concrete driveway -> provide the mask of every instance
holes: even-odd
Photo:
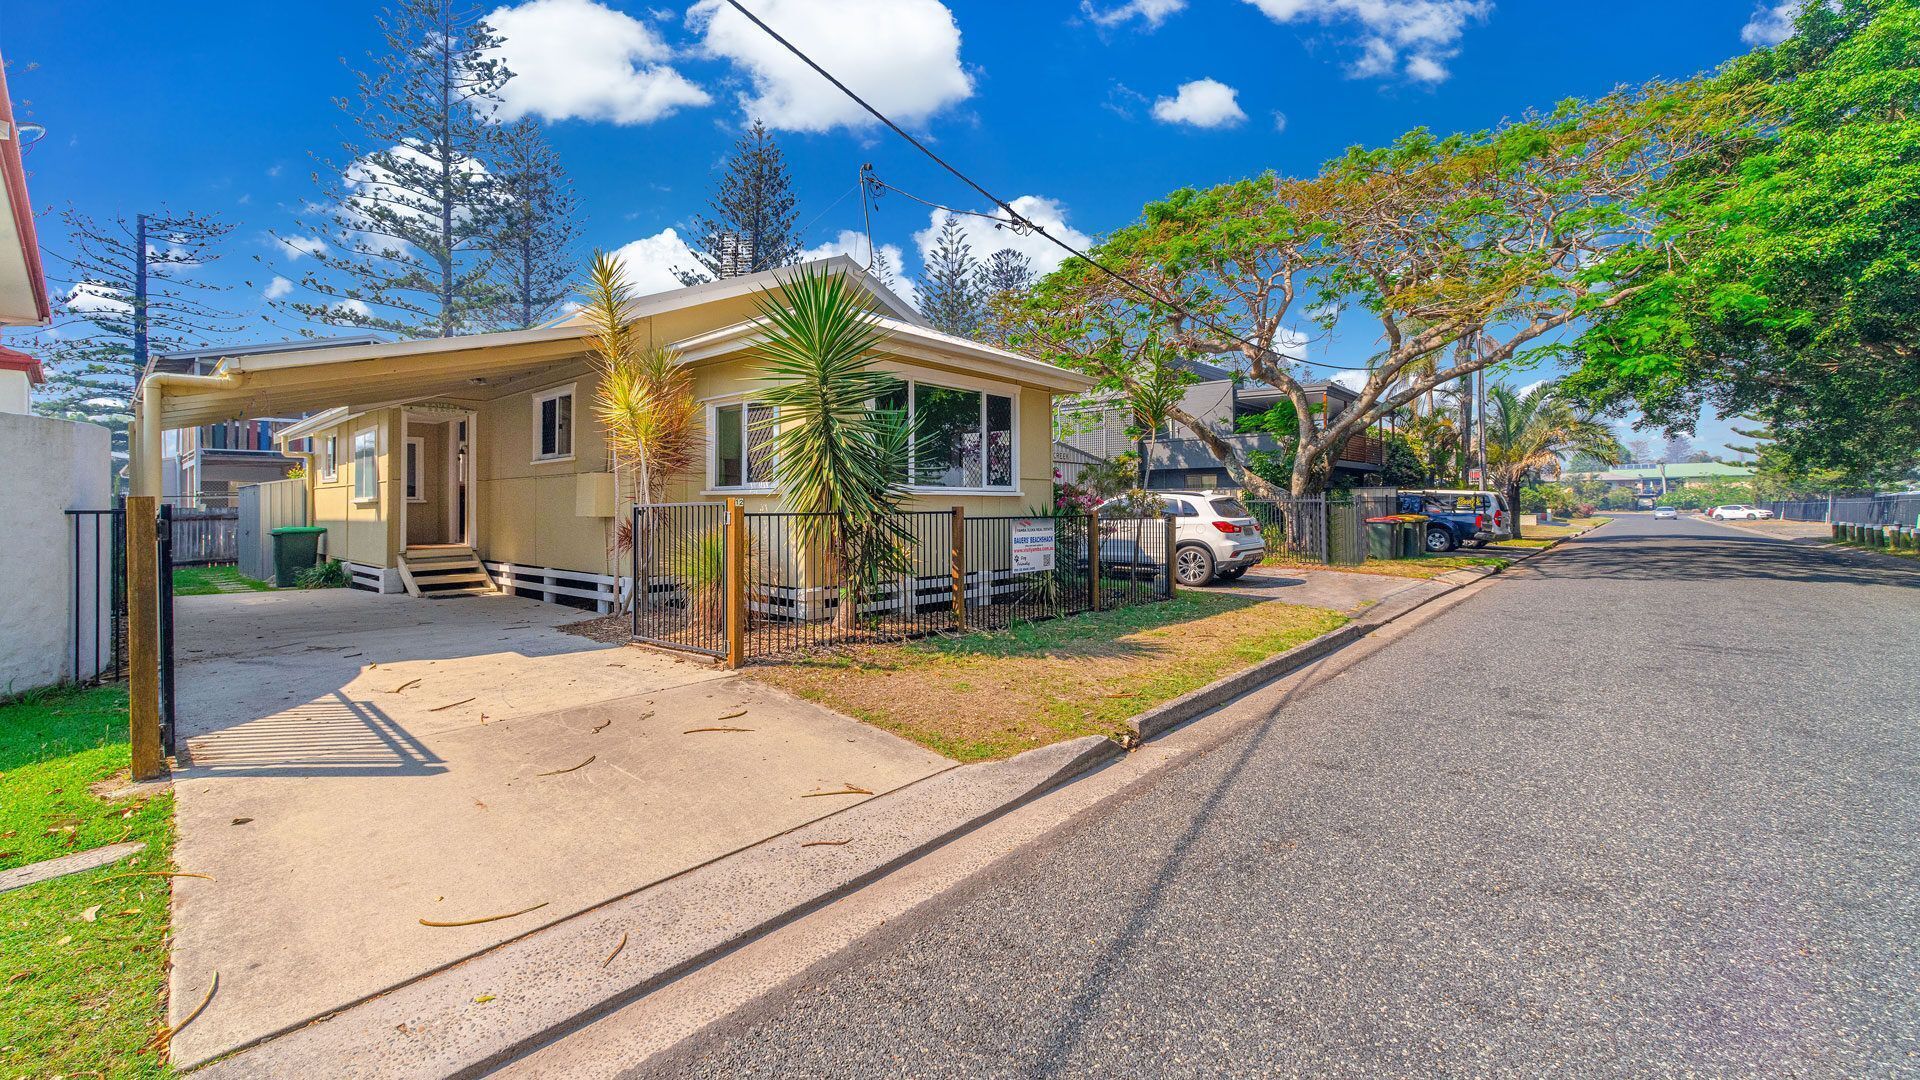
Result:
[[[880,794],[953,766],[949,761],[893,736],[701,663],[557,631],[581,612],[508,596],[429,600],[332,590],[189,597],[178,600],[180,766],[175,775],[178,869],[213,878],[175,878],[170,1010],[177,1024],[202,1001],[219,973],[214,999],[173,1041],[173,1061],[185,1067],[316,1018],[540,927],[868,798],[817,794],[856,786]],[[421,922],[465,922],[525,910],[516,917],[438,928]]]

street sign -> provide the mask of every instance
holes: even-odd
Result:
[[[1484,475],[1483,470],[1477,467],[1469,468],[1468,482],[1477,485],[1483,482]]]

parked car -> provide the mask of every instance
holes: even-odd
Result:
[[[1452,489],[1436,489],[1420,491],[1401,491],[1399,497],[1399,512],[1424,514],[1430,519],[1426,526],[1425,547],[1428,552],[1450,551],[1466,545],[1479,547],[1506,534],[1508,509],[1501,494],[1488,491]]]
[[[1233,493],[1205,490],[1152,492],[1175,523],[1173,569],[1175,581],[1182,586],[1195,587],[1236,579],[1265,558],[1266,542],[1257,522]],[[1103,537],[1100,543],[1102,564],[1135,568],[1158,564],[1152,557],[1143,557],[1131,539]],[[1103,515],[1113,502],[1103,505]]]
[[[1677,519],[1678,515],[1676,508],[1668,506],[1656,506],[1653,511],[1652,517],[1657,520],[1664,519]]]
[[[1775,516],[1772,511],[1753,507],[1745,504],[1730,504],[1711,508],[1707,514],[1709,518],[1722,521],[1739,520],[1764,520],[1771,519]]]

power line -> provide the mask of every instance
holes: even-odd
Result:
[[[1196,323],[1260,353],[1285,356],[1270,346],[1262,346],[1164,297],[1099,262],[1070,244],[1054,236],[945,160],[853,91],[831,73],[746,8],[739,0],[725,0],[729,5],[876,119],[949,173],[1007,214],[1009,223],[1018,231],[1027,231],[1039,236],[1152,302],[1171,309]],[[1345,368],[1342,370],[1368,370],[1363,368]],[[1318,366],[1335,367],[1339,365],[1324,364]],[[976,211],[963,212],[980,216]]]

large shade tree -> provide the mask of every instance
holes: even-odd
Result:
[[[1705,142],[1688,105],[1701,91],[1692,84],[1659,84],[1553,110],[1485,132],[1441,138],[1420,129],[1381,149],[1354,149],[1309,180],[1266,175],[1202,190],[1184,189],[1146,207],[1141,220],[1114,233],[1092,252],[1098,266],[1071,259],[1034,290],[1017,340],[1031,350],[1095,376],[1104,386],[1124,392],[1140,379],[1139,359],[1163,353],[1211,357],[1283,392],[1294,405],[1299,431],[1287,491],[1301,495],[1324,487],[1333,456],[1351,437],[1402,406],[1484,367],[1531,364],[1557,351],[1556,332],[1632,295],[1613,283],[1612,256],[1653,227],[1644,202],[1652,184]],[[1354,406],[1317,425],[1304,387],[1303,328],[1317,327],[1357,359],[1373,357]],[[1222,462],[1237,482],[1264,496],[1282,492],[1248,468],[1237,445],[1176,406],[1171,415]]]
[[[1637,408],[1668,430],[1690,430],[1703,407],[1754,418],[1770,431],[1778,464],[1791,474],[1827,471],[1869,480],[1896,477],[1920,462],[1920,229],[1920,4],[1920,0],[1833,0],[1802,5],[1793,38],[1728,64],[1713,80],[1711,102],[1723,128],[1709,153],[1672,172],[1651,194],[1662,225],[1617,261],[1627,296],[1597,317],[1578,342],[1584,362],[1568,389],[1601,406]]]

